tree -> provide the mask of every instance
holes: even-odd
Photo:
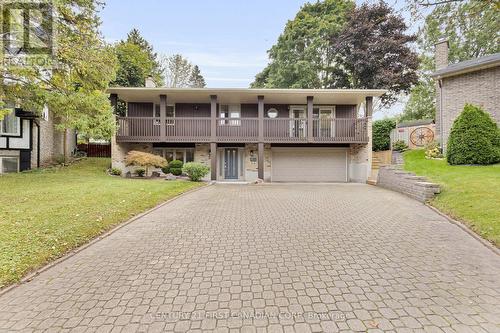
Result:
[[[435,89],[434,80],[429,76],[423,76],[415,86],[410,91],[410,95],[405,107],[404,111],[399,118],[400,121],[416,120],[423,119],[435,119]]]
[[[185,58],[179,54],[163,57],[162,61],[166,86],[169,87],[179,88],[194,87],[205,87],[205,81],[198,66],[194,66]]]
[[[378,120],[373,122],[372,132],[373,144],[373,151],[381,151],[390,149],[390,133],[392,129],[396,128],[396,121],[393,119],[386,118],[388,119]]]
[[[251,87],[286,88],[387,88],[389,93],[383,96],[382,101],[387,104],[393,102],[398,94],[408,92],[413,84],[417,82],[418,55],[409,47],[417,38],[405,33],[407,27],[402,17],[394,13],[392,9],[382,2],[372,5],[366,4],[356,8],[353,1],[326,0],[303,6],[293,21],[288,22],[283,33],[269,52],[270,64],[257,76]]]
[[[54,10],[54,27],[57,38],[57,47],[51,56],[41,58],[28,64],[14,61],[4,61],[0,69],[0,99],[17,102],[21,108],[38,113],[46,106],[58,121],[58,129],[66,132],[69,127],[96,138],[110,138],[115,128],[115,124],[108,98],[105,91],[111,78],[114,79],[116,68],[116,58],[111,47],[105,43],[99,32],[99,19],[97,13],[101,3],[96,0],[66,0],[53,2]],[[21,54],[29,55],[24,50],[20,50]],[[43,24],[40,29],[46,31]],[[32,29],[28,26],[24,29]]]
[[[354,6],[354,0],[326,0],[313,3],[307,3],[303,5],[293,20],[288,21],[276,44],[268,52],[270,62],[262,72],[258,74],[251,86],[255,88],[263,87],[270,88],[324,88],[332,67],[332,58],[329,52],[329,36],[342,28],[347,20],[347,14]]]
[[[334,59],[330,77],[326,82],[326,88],[373,88],[388,89],[388,93],[384,94],[381,98],[383,104],[390,105],[396,100],[398,95],[409,92],[411,87],[418,81],[417,71],[419,63],[418,55],[411,49],[411,44],[416,41],[416,36],[406,34],[407,27],[403,18],[395,13],[387,4],[381,1],[375,4],[364,4],[352,10],[349,14],[349,18],[342,30],[332,35],[330,53]]]
[[[443,1],[411,0],[410,6],[415,18],[419,18],[430,10],[424,21],[424,25],[419,32],[418,46],[421,54],[420,78],[418,83],[412,90],[403,115],[404,119],[418,119],[422,116],[435,115],[435,102],[428,103],[435,100],[435,88],[433,79],[429,75],[435,70],[434,57],[434,46],[438,40],[444,36],[449,40],[449,60],[451,64],[494,53],[500,52],[500,26],[498,1],[461,0]]]
[[[168,165],[167,161],[163,157],[149,153],[145,152],[137,151],[133,150],[133,151],[128,152],[125,158],[125,162],[127,166],[137,166],[144,167],[147,176],[149,167],[162,168]]]
[[[195,65],[191,73],[190,80],[190,87],[193,88],[203,88],[207,85],[206,84],[204,77],[203,77],[199,68],[197,65]]]
[[[134,28],[128,33],[126,42],[136,45],[140,48],[139,49],[147,53],[149,59],[152,63],[151,71],[149,74],[153,79],[157,87],[158,86],[164,86],[164,79],[162,73],[163,72],[161,64],[158,58],[158,54],[154,51],[153,47],[140,33],[138,29]]]
[[[468,104],[464,107],[463,112],[456,118],[453,124],[448,141],[447,148],[447,159],[449,163],[453,165],[462,164],[491,164],[500,162],[500,131],[496,123],[487,112],[476,106]]]
[[[117,57],[119,66],[117,71],[116,78],[111,84],[112,86],[131,87],[144,87],[146,78],[152,75],[154,65],[146,51],[135,44],[125,41],[121,41],[115,46],[115,50]]]

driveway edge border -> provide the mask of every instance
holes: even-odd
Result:
[[[451,223],[455,225],[464,231],[477,240],[484,246],[496,254],[500,256],[500,249],[499,249],[494,245],[480,236],[463,223],[459,221],[454,219],[428,203],[425,203],[425,205],[443,217]]]
[[[86,243],[68,252],[62,256],[52,261],[30,273],[24,277],[18,282],[4,288],[0,290],[0,297],[12,290],[30,281],[40,274],[61,263],[79,253],[94,244],[104,239],[129,224],[158,209],[182,197],[210,186],[215,183],[210,182],[205,185],[195,188],[182,193],[159,204],[139,214],[134,216],[128,220],[117,225],[116,226]]]

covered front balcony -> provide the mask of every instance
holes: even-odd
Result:
[[[367,118],[351,118],[339,119],[329,118],[312,120],[312,136],[308,136],[308,119],[302,118],[279,118],[275,119],[263,119],[263,142],[270,143],[305,143],[309,142],[330,143],[368,143],[367,126]],[[211,142],[211,118],[201,117],[176,117],[161,119],[154,117],[118,117],[118,131],[116,136],[117,142]],[[216,142],[258,142],[259,136],[259,118],[216,118]]]

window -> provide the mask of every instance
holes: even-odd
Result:
[[[175,123],[176,122],[172,119],[167,119],[170,118],[174,118],[175,116],[175,105],[167,105],[166,114],[166,124],[169,125],[174,125]],[[160,105],[155,105],[155,112],[154,117],[156,118],[160,118]],[[159,120],[155,120],[155,125],[160,125],[160,124]]]
[[[154,154],[158,155],[163,157],[169,162],[173,160],[178,160],[183,161],[183,163],[191,162],[194,161],[194,149],[192,148],[155,148],[154,150]]]
[[[13,111],[5,116],[4,116],[3,120],[0,121],[0,134],[7,135],[17,136],[20,135],[20,118],[16,117],[15,114],[14,109]]]
[[[222,120],[220,121],[221,125],[225,125],[240,126],[241,122],[239,119],[241,117],[241,113],[240,104],[221,104],[220,107],[220,118],[224,118],[235,119],[233,120]]]
[[[18,172],[18,169],[19,161],[18,157],[2,156],[0,156],[0,173]]]

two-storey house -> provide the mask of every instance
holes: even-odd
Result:
[[[112,165],[126,172],[131,171],[123,162],[128,151],[137,150],[150,152],[163,156],[169,161],[176,159],[186,162],[193,161],[204,163],[211,167],[210,179],[220,181],[253,181],[257,179],[275,182],[365,182],[371,172],[371,121],[373,106],[373,98],[383,94],[385,90],[272,89],[153,88],[126,88],[109,88],[111,103],[116,107],[118,99],[127,103],[126,116],[117,118],[118,130],[112,142]]]

